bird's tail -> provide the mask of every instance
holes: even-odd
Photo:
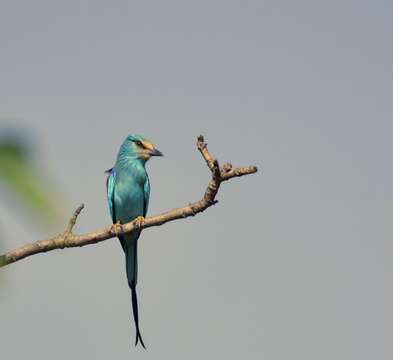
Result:
[[[138,271],[137,250],[137,241],[139,234],[132,236],[126,237],[122,245],[125,252],[126,260],[126,266],[128,283],[131,290],[131,295],[133,315],[135,325],[136,329],[136,335],[135,346],[140,342],[144,349],[146,348],[142,339],[139,327],[138,304],[137,299],[137,295],[136,288]]]
[[[144,349],[146,349],[142,338],[141,335],[139,327],[138,306],[137,298],[136,285],[134,282],[130,282],[129,285],[131,290],[132,306],[134,321],[136,329],[136,334],[135,347],[138,343],[139,340]]]

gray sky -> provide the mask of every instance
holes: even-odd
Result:
[[[211,152],[222,162],[230,161],[235,165],[257,165],[261,171],[255,176],[236,180],[223,186],[218,205],[198,217],[147,230],[141,236],[139,282],[141,329],[148,351],[133,347],[134,332],[123,258],[118,241],[36,256],[6,268],[0,299],[1,331],[0,346],[3,359],[136,359],[192,359],[211,358],[234,359],[390,359],[393,355],[391,336],[393,329],[392,166],[393,100],[392,1],[111,1],[2,1],[0,7],[0,115],[3,127],[16,126],[32,134],[38,144],[42,162],[63,196],[65,209],[70,213],[81,201],[87,205],[76,229],[80,233],[109,225],[103,171],[112,165],[119,146],[128,132],[140,133],[150,138],[167,155],[148,164],[152,187],[150,215],[199,199],[210,176],[195,147],[195,137],[202,132],[209,142]],[[3,247],[8,249],[52,234],[6,204],[1,203],[0,214],[6,237]]]

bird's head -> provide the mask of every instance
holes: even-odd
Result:
[[[139,135],[131,134],[130,133],[124,141],[120,149],[119,156],[130,158],[139,159],[143,161],[147,161],[153,156],[163,156],[163,154],[157,149],[153,143],[144,137]]]

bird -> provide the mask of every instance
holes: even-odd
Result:
[[[148,175],[145,166],[147,161],[154,156],[163,156],[162,152],[158,150],[152,142],[140,135],[130,134],[126,138],[120,147],[117,156],[115,164],[112,168],[106,171],[108,175],[106,183],[107,191],[107,199],[110,213],[114,227],[135,220],[140,224],[146,215],[149,203],[150,191],[150,184]],[[142,338],[139,326],[138,305],[136,288],[138,271],[137,250],[137,245],[141,230],[140,229],[129,234],[125,234],[118,236],[120,243],[125,255],[126,273],[129,287],[131,291],[131,298],[133,315],[136,332],[135,346],[140,342],[144,349],[146,348]]]

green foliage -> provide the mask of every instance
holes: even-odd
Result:
[[[53,196],[48,190],[43,178],[43,174],[39,174],[37,169],[31,158],[32,148],[27,146],[22,139],[15,137],[6,137],[0,140],[0,186],[3,185],[15,195],[14,200],[30,209],[35,216],[37,216],[46,223],[52,223],[58,219],[59,215],[59,209]]]

